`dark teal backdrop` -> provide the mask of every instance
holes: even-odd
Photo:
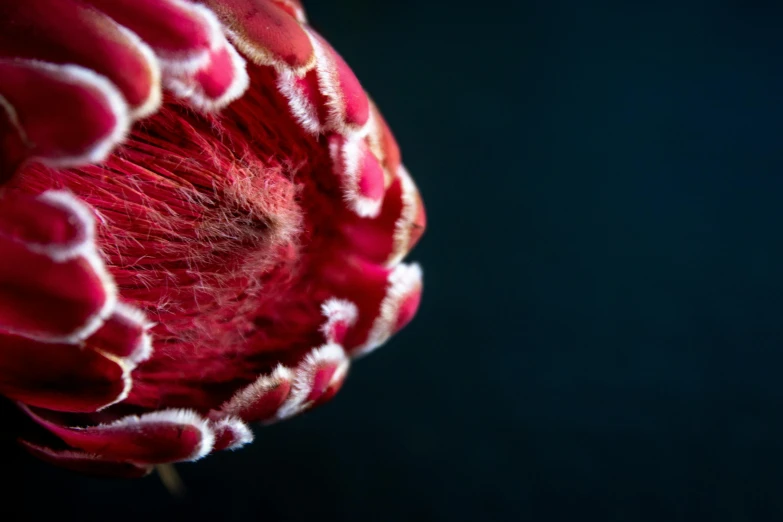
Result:
[[[179,468],[191,494],[186,500],[171,499],[155,478],[133,483],[81,479],[17,456],[8,456],[13,484],[2,506],[20,505],[34,521],[55,509],[60,519],[92,520],[426,521],[742,522],[783,520],[783,54],[783,9],[773,1],[599,1],[579,0],[452,2],[401,0],[314,0],[306,2],[312,22],[348,60],[389,119],[427,203],[430,230],[412,256],[425,266],[425,297],[417,320],[385,348],[358,363],[336,401],[304,417],[259,431],[253,447]]]

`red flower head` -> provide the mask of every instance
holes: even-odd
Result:
[[[122,476],[144,475],[154,464],[198,459],[215,450],[237,447],[253,439],[248,423],[278,421],[329,400],[340,387],[353,357],[375,350],[414,316],[421,294],[421,271],[417,265],[400,263],[424,230],[424,212],[416,187],[401,164],[397,146],[383,119],[343,60],[307,23],[297,0],[214,0],[204,4],[180,0],[7,0],[0,5],[0,316],[0,394],[16,402],[36,424],[38,432],[20,440],[37,457],[81,471]]]

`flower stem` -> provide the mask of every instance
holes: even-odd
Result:
[[[173,464],[161,464],[154,466],[162,483],[172,496],[177,497],[184,497],[186,494],[186,488],[181,478]]]

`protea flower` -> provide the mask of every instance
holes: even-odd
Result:
[[[373,351],[413,317],[421,297],[420,267],[400,262],[424,230],[424,212],[416,187],[400,162],[398,148],[384,120],[339,55],[308,24],[297,0],[216,0],[202,3],[184,0],[6,0],[0,4],[0,253],[0,392],[34,421],[37,431],[19,440],[36,457],[81,471],[119,476],[143,476],[155,464],[199,459],[213,451],[241,446],[253,439],[249,424],[279,421],[329,400],[342,385],[352,358]]]

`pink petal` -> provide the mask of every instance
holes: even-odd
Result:
[[[56,450],[28,442],[20,439],[20,444],[32,455],[42,460],[61,467],[82,473],[92,475],[116,478],[139,478],[147,475],[153,470],[152,466],[137,465],[132,463],[115,462],[103,459],[97,455],[76,451],[64,450]]]
[[[101,161],[124,138],[129,126],[129,107],[119,90],[105,78],[86,68],[75,65],[55,65],[37,61],[17,59],[0,59],[0,96],[4,101],[7,111],[11,112],[24,142],[28,145],[30,154],[50,164],[64,166]]]
[[[222,108],[242,95],[248,87],[249,81],[245,68],[245,62],[231,45],[225,43],[208,54],[208,59],[205,65],[194,72],[170,73],[166,80],[166,86],[179,96],[186,99],[192,105],[200,110],[207,112],[217,110]]]
[[[385,296],[379,306],[377,314],[364,342],[357,347],[353,348],[352,353],[359,355],[365,354],[375,349],[383,344],[394,334],[409,323],[416,313],[421,299],[421,285],[422,273],[418,264],[409,265],[399,264],[389,273]]]
[[[11,335],[0,335],[0,394],[23,403],[52,410],[68,412],[92,412],[120,401],[127,395],[131,384],[127,368],[120,363],[92,350],[75,345],[43,343]]]
[[[344,344],[346,350],[352,357],[369,353],[383,344],[395,333],[409,322],[415,314],[419,305],[422,285],[422,269],[416,264],[399,264],[391,269],[354,259],[350,262],[354,268],[350,272],[335,266],[328,269],[325,275],[333,281],[334,293],[353,302],[358,310],[358,321],[347,333]]]
[[[361,217],[376,217],[380,211],[385,192],[384,172],[380,163],[371,151],[364,139],[354,136],[346,138],[338,134],[333,134],[328,137],[334,172],[341,182],[345,202],[351,210]]]
[[[71,446],[87,452],[96,454],[107,460],[132,462],[138,464],[154,464],[196,460],[202,458],[212,450],[215,440],[214,433],[207,422],[195,413],[187,410],[164,410],[137,416],[127,416],[111,423],[85,427],[66,427],[47,420],[28,409],[28,414],[38,423]]]
[[[120,26],[106,15],[73,0],[61,0],[54,2],[47,0],[26,0],[22,2],[11,2],[0,6],[0,55],[9,57],[39,60],[56,64],[76,64],[93,71],[109,79],[122,93],[135,115],[140,116],[146,115],[156,110],[160,101],[160,71],[152,51],[135,34]]]
[[[102,315],[109,297],[104,278],[96,272],[94,264],[86,257],[79,257],[63,262],[56,262],[47,256],[31,251],[21,244],[0,238],[0,251],[4,252],[0,259],[0,329],[41,339],[70,341],[82,338],[93,329]]]
[[[25,243],[39,250],[58,250],[67,258],[67,251],[75,251],[92,240],[92,229],[94,225],[92,217],[83,205],[72,205],[66,201],[48,196],[36,198],[20,194],[8,193],[3,196],[0,208],[0,235],[21,243]]]
[[[93,243],[94,225],[89,210],[67,193],[49,192],[36,199],[19,196],[10,199],[8,207],[0,211],[0,279],[0,331],[21,335],[51,342],[74,342],[84,339],[98,328],[113,306],[116,298],[116,290],[95,251]]]
[[[311,134],[317,134],[322,132],[328,115],[326,108],[325,98],[319,90],[317,74],[314,68],[300,77],[293,71],[284,70],[279,72],[278,81],[278,88],[288,101],[290,110],[294,117],[302,128]]]
[[[215,442],[213,451],[230,450],[235,450],[253,441],[253,434],[249,427],[239,419],[235,417],[224,417],[210,422],[215,435]]]
[[[266,2],[256,2],[252,0],[209,0],[207,4],[212,7],[218,16],[231,30],[233,41],[241,51],[258,64],[285,66],[298,70],[306,69],[311,66],[313,58],[313,48],[309,38],[299,23],[277,4]]]
[[[295,368],[293,386],[290,396],[277,412],[277,419],[284,419],[300,413],[322,400],[325,395],[332,396],[336,390],[331,389],[343,380],[348,370],[349,362],[342,347],[336,344],[326,344],[311,351]]]
[[[192,62],[191,67],[196,66],[199,60],[204,60],[206,54],[212,47],[216,37],[211,26],[207,22],[199,6],[179,0],[84,0],[134,32],[165,60],[181,62],[183,67],[189,66],[187,62]]]
[[[358,219],[346,221],[342,224],[343,236],[349,250],[356,253],[369,261],[391,267],[397,264],[415,245],[425,230],[426,224],[426,214],[417,188],[410,176],[404,168],[400,167],[393,182],[384,195],[383,204],[377,216],[372,219]]]
[[[332,298],[323,303],[321,309],[326,320],[321,329],[325,339],[329,343],[342,344],[348,331],[356,322],[358,315],[358,311],[355,304],[347,300]]]
[[[236,416],[247,422],[255,422],[267,420],[273,417],[287,398],[292,387],[293,375],[291,371],[279,365],[273,374],[260,376],[256,381],[240,390],[225,404],[221,408],[221,414],[228,416]]]
[[[91,348],[127,360],[134,365],[148,359],[152,353],[152,344],[149,332],[151,326],[141,311],[124,303],[118,303],[113,312],[107,319],[96,333],[89,337],[87,341]]]
[[[319,63],[318,67],[322,88],[329,98],[330,105],[340,111],[334,115],[339,123],[334,126],[338,129],[345,125],[352,126],[358,129],[367,123],[370,113],[370,106],[368,97],[352,70],[338,53],[322,38],[318,37],[324,52],[323,56],[319,56]]]

